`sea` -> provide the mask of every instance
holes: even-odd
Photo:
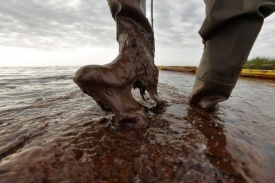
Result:
[[[191,73],[160,71],[159,76],[158,92],[160,97],[167,101],[166,111],[158,114],[148,114],[150,125],[147,129],[136,129],[123,124],[119,127],[115,127],[113,123],[113,114],[102,111],[96,104],[92,98],[82,93],[72,79],[73,75],[79,67],[0,67],[0,182],[125,182],[253,182],[266,183],[275,182],[275,80],[251,78],[240,78],[228,101],[220,103],[220,110],[214,113],[208,113],[188,104],[188,98],[193,86],[195,75]],[[133,95],[137,100],[142,101],[137,92],[133,90]]]
[[[27,106],[38,100],[43,100],[48,98],[57,97],[69,92],[73,91],[77,88],[72,79],[74,73],[77,69],[77,67],[2,67],[0,70],[0,93],[1,91],[0,100],[1,102],[0,107],[0,111],[2,110]]]

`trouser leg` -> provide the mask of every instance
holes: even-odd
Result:
[[[206,1],[206,18],[199,32],[204,41],[205,46],[192,92],[190,95],[189,102],[199,106],[208,111],[212,111],[218,108],[218,102],[220,102],[228,99],[232,91],[235,86],[244,65],[261,28],[265,17],[269,16],[275,9],[275,0],[216,0]]]
[[[138,103],[132,95],[132,88],[136,88],[140,89],[140,93],[144,99],[144,95],[146,90],[156,103],[155,111],[163,109],[165,104],[157,95],[158,69],[154,64],[154,33],[150,24],[144,13],[145,9],[145,0],[107,0],[113,17],[116,23],[117,32],[116,37],[119,44],[119,54],[113,61],[105,65],[90,65],[80,68],[75,74],[73,79],[83,92],[90,96],[99,104],[102,109],[110,111],[111,110],[115,115],[115,124],[118,125],[121,123],[129,122],[133,123],[135,127],[145,127],[148,125],[148,121],[146,113],[148,108]]]

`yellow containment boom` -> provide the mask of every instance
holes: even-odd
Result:
[[[275,79],[275,70],[261,70],[247,69],[243,69],[241,73],[241,76],[259,77],[264,78],[270,78]]]
[[[275,79],[275,70],[263,70],[247,69],[243,69],[241,73],[241,76],[254,77],[262,78]],[[187,66],[158,66],[159,70],[177,71],[182,72],[186,72],[197,73],[198,69],[197,67]]]

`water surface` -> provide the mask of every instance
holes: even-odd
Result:
[[[113,126],[112,115],[101,110],[90,97],[83,95],[72,81],[72,75],[78,69],[75,67],[43,67],[39,68],[0,68],[0,178],[0,182],[275,182],[275,121],[274,94],[275,82],[271,80],[262,80],[247,78],[241,78],[228,101],[222,103],[219,111],[213,114],[206,113],[195,107],[190,107],[187,103],[187,98],[192,88],[195,76],[191,74],[165,71],[160,71],[159,95],[165,99],[169,105],[165,113],[157,114],[149,114],[150,127],[146,129],[133,129],[130,124],[123,124],[119,129]],[[151,99],[148,104],[142,101],[137,91],[133,91],[133,95],[144,105],[150,105]]]

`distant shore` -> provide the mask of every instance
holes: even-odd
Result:
[[[241,76],[248,77],[262,78],[269,79],[275,79],[275,70],[268,70],[250,69],[243,69],[241,73]],[[174,71],[183,72],[196,73],[198,72],[198,68],[194,66],[158,66],[158,69],[161,70]]]

